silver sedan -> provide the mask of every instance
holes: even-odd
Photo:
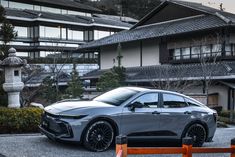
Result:
[[[133,87],[121,87],[103,94],[90,101],[68,100],[61,101],[46,107],[39,127],[42,133],[51,139],[61,141],[81,142],[87,149],[94,151],[104,151],[108,149],[114,141],[115,136],[122,134],[123,135],[127,135],[128,140],[142,140],[155,139],[180,140],[184,137],[189,136],[193,138],[193,146],[202,146],[204,142],[211,141],[214,135],[216,128],[217,113],[213,110],[193,99],[187,96],[174,92]]]

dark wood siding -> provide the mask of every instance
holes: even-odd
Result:
[[[169,50],[167,48],[167,42],[165,41],[163,42],[161,42],[159,48],[160,62],[160,63],[164,64],[165,63],[169,63],[169,59],[170,55],[169,54]]]
[[[152,17],[143,23],[142,25],[147,25],[156,23],[161,22],[172,20],[188,17],[193,16],[204,14],[201,12],[196,10],[181,6],[174,4],[169,4],[165,6],[165,7]]]

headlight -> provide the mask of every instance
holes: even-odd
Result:
[[[59,115],[59,118],[66,119],[80,119],[85,117],[88,115]]]

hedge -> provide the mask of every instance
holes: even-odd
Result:
[[[43,113],[43,110],[39,108],[33,108],[33,107],[17,109],[12,108],[0,107],[0,133],[2,134],[21,133],[33,133],[38,132],[38,126],[40,122],[42,111]]]
[[[229,118],[230,116],[230,111],[223,111],[219,113],[219,116]],[[233,116],[235,119],[235,111],[231,111],[233,112]]]

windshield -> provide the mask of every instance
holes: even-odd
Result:
[[[138,93],[138,91],[126,88],[119,88],[112,90],[103,94],[99,96],[94,99],[93,100],[106,103],[109,104],[117,106],[121,105],[121,104],[133,96],[137,93]]]

